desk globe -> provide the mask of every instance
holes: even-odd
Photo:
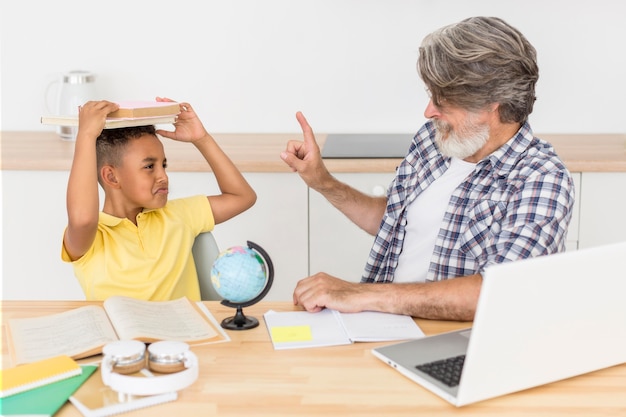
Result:
[[[265,250],[255,243],[247,241],[247,247],[239,246],[231,247],[220,253],[214,262],[211,271],[211,282],[216,292],[223,298],[221,304],[237,309],[235,316],[224,319],[221,324],[223,328],[231,330],[242,330],[254,328],[260,324],[257,318],[247,317],[243,314],[243,308],[253,305],[262,300],[270,289],[273,282],[274,271],[271,259]]]

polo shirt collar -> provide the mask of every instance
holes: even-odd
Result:
[[[125,218],[120,218],[100,211],[99,216],[99,222],[104,225],[109,227],[113,227],[118,225],[123,221],[127,219]],[[139,214],[152,212],[159,209],[143,209]]]

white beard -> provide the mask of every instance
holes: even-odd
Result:
[[[479,124],[475,123],[475,119],[471,115],[464,124],[453,130],[449,123],[434,119],[432,121],[436,129],[435,142],[439,150],[444,156],[462,159],[468,158],[476,153],[486,145],[490,133],[488,125]]]

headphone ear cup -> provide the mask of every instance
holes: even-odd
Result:
[[[119,368],[131,367],[130,361],[124,360],[140,352],[144,358],[139,361],[142,366],[146,364],[145,345],[137,341],[119,341],[105,345],[103,349],[104,355],[101,366],[101,376],[104,384],[120,394],[137,395],[143,396],[170,393],[174,393],[191,385],[197,380],[199,372],[198,359],[186,343],[166,341],[152,343],[148,349],[148,353],[153,355],[150,365],[153,370],[162,374],[149,377],[142,377],[129,375],[119,372]],[[136,362],[132,366],[139,366]]]
[[[112,372],[126,375],[138,372],[145,368],[146,360],[146,347],[144,343],[134,340],[124,340],[107,344],[103,349],[103,354],[111,359],[112,363]]]
[[[186,355],[189,350],[189,346],[185,343],[181,342],[167,341],[160,341],[151,344],[148,348],[148,364],[150,370],[161,373],[169,373],[180,372],[186,368],[185,361]]]

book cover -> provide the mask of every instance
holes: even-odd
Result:
[[[121,101],[116,103],[120,105],[119,109],[112,113],[108,114],[107,118],[139,118],[160,116],[177,115],[180,111],[179,103],[173,102],[140,101]]]
[[[105,129],[162,124],[171,124],[176,122],[176,117],[180,112],[180,108],[179,103],[174,102],[138,101],[120,101],[118,110],[107,115],[107,119],[104,127]],[[78,115],[43,115],[40,120],[42,124],[58,126],[78,126]]]
[[[66,403],[69,398],[96,370],[98,366],[86,365],[82,365],[82,372],[78,375],[23,392],[0,399],[0,415],[4,416],[31,415],[52,416]]]
[[[172,124],[176,122],[176,115],[167,115],[165,116],[139,117],[137,118],[107,118],[104,128],[108,129],[141,126],[167,124]],[[67,116],[60,115],[56,116],[41,116],[41,124],[57,126],[78,126],[78,116]]]
[[[100,369],[98,369],[93,376],[72,395],[68,400],[86,417],[105,417],[123,413],[160,404],[167,402],[174,401],[179,397],[176,391],[157,395],[141,396],[120,394],[109,387],[103,384]],[[132,375],[138,378],[138,384],[141,377],[151,377],[151,372],[144,370]]]
[[[60,355],[54,357],[6,369],[0,370],[0,397],[6,397],[12,395],[48,384],[77,375],[81,373],[81,366],[67,355]]]

